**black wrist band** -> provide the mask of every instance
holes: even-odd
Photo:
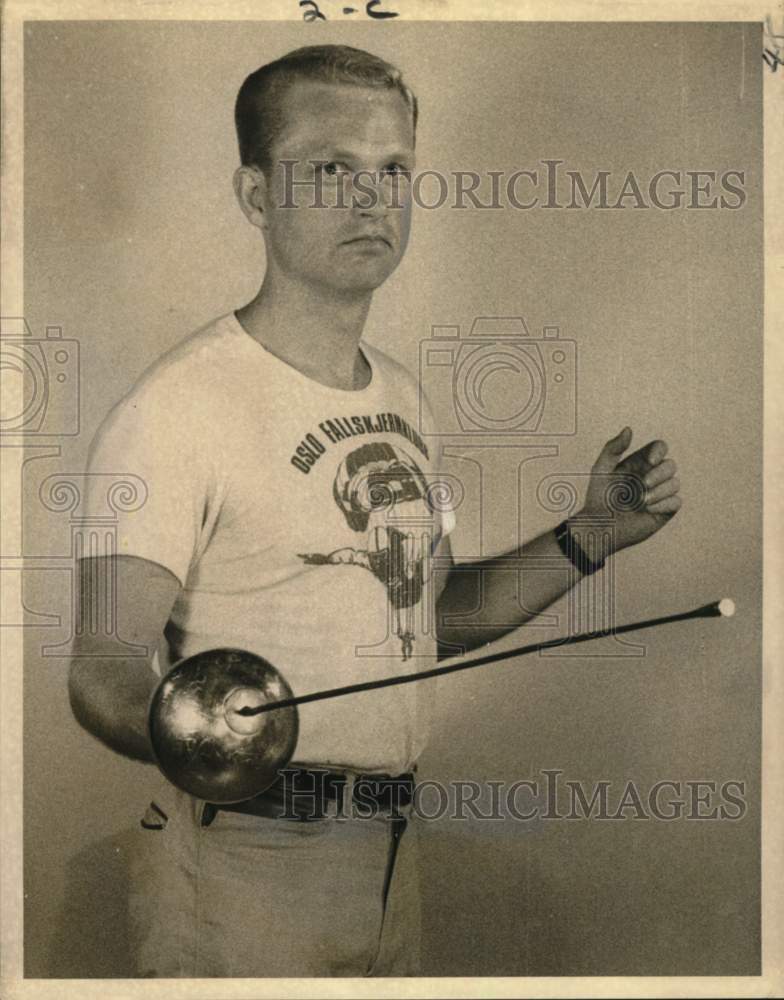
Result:
[[[597,562],[593,562],[572,536],[567,520],[563,520],[555,529],[555,538],[562,552],[578,570],[582,575],[590,575],[602,569],[605,563],[604,559]]]

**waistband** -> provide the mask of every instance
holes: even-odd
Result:
[[[203,827],[210,824],[219,810],[261,816],[269,818],[306,821],[323,819],[330,815],[340,815],[358,818],[372,818],[379,815],[398,816],[414,801],[415,775],[409,772],[394,776],[383,774],[361,774],[323,769],[287,768],[280,771],[278,780],[264,792],[246,801],[232,804],[206,804],[202,819]]]

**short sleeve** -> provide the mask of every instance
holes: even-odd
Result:
[[[117,529],[117,554],[134,556],[154,562],[168,569],[185,585],[191,564],[198,554],[209,493],[211,477],[206,457],[197,444],[199,436],[187,409],[183,410],[178,394],[157,387],[134,391],[113,409],[100,427],[91,445],[87,468],[86,504],[88,516],[107,516],[107,492],[114,486],[119,496],[123,480],[130,483],[134,502],[111,505]]]

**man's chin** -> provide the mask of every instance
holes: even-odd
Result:
[[[377,268],[367,268],[359,269],[349,274],[335,275],[330,275],[328,283],[336,292],[341,292],[347,295],[356,294],[356,295],[369,294],[376,290],[390,277],[394,270],[387,267],[383,269]]]

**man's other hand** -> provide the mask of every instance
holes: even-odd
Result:
[[[682,502],[679,492],[680,486],[675,462],[667,457],[668,445],[664,440],[655,440],[622,459],[632,440],[632,430],[626,426],[617,436],[607,442],[593,465],[585,503],[580,514],[600,518],[609,516],[613,518],[616,551],[643,541],[662,528],[680,509]]]

